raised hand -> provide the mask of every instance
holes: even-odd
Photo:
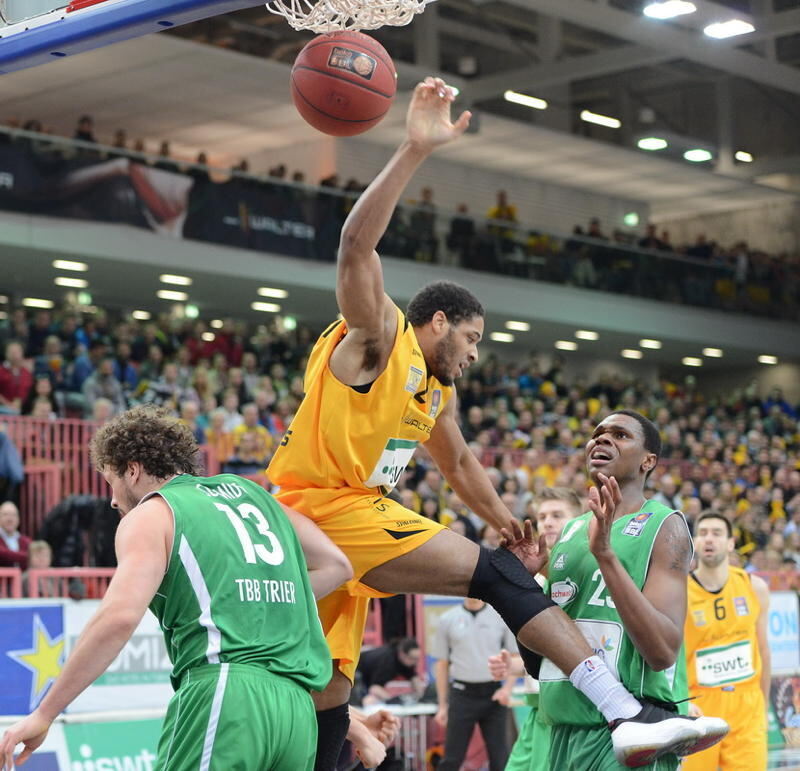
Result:
[[[516,519],[511,519],[510,529],[503,528],[499,531],[502,537],[501,545],[513,553],[520,560],[532,576],[540,572],[546,564],[549,556],[545,535],[541,535],[537,541],[534,537],[532,522],[526,519],[522,528]]]
[[[615,478],[599,473],[598,478],[599,485],[590,489],[589,494],[589,504],[594,516],[589,523],[588,535],[590,552],[598,558],[612,551],[610,540],[611,528],[615,518],[616,509],[622,499],[620,488]]]
[[[506,679],[509,676],[511,664],[511,653],[504,648],[499,654],[488,657],[488,666],[490,674],[493,680],[498,681]]]
[[[451,105],[455,97],[451,88],[440,78],[429,77],[416,86],[407,114],[407,133],[409,141],[424,150],[430,150],[455,139],[463,134],[469,124],[471,113],[464,111],[454,124],[451,120]]]

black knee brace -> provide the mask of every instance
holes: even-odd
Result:
[[[541,588],[516,556],[504,547],[493,550],[481,547],[478,561],[470,584],[469,597],[483,600],[495,608],[515,636],[526,623],[541,612],[556,605],[550,598],[545,596]]]

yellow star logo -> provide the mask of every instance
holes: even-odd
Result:
[[[33,647],[26,650],[8,651],[9,656],[34,673],[31,691],[31,708],[35,708],[49,686],[59,674],[62,668],[62,661],[64,650],[64,635],[59,635],[52,638],[38,614],[34,614]]]

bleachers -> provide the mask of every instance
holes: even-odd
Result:
[[[0,599],[17,599],[22,597],[22,580],[21,571],[17,568],[0,568]]]

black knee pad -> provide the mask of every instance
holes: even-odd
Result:
[[[539,585],[516,556],[503,547],[493,550],[481,547],[478,561],[469,587],[469,597],[483,600],[494,607],[515,636],[526,623],[543,611],[556,605],[545,595]]]

